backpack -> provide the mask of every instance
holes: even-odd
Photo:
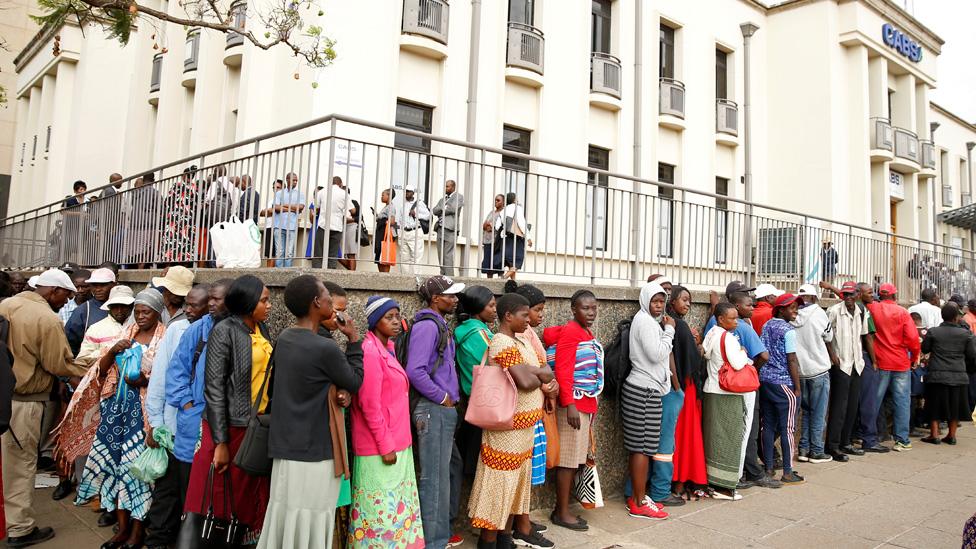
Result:
[[[233,213],[233,199],[230,193],[225,187],[225,182],[218,179],[212,184],[216,185],[216,192],[212,201],[207,205],[208,211],[207,221],[212,225],[220,222],[229,220]]]
[[[8,347],[9,331],[9,321],[4,317],[0,315],[0,434],[7,432],[9,428],[12,411],[12,398],[16,384],[16,379],[12,369],[14,358]]]
[[[605,349],[604,372],[604,386],[603,393],[619,401],[620,394],[624,383],[631,371],[632,367],[629,348],[629,336],[632,319],[623,319],[618,323],[616,335],[609,345]]]
[[[421,312],[411,324],[403,321],[403,328],[400,334],[394,339],[394,349],[395,355],[402,367],[406,370],[411,335],[413,326],[422,321],[431,321],[435,323],[438,329],[437,357],[429,375],[433,378],[444,362],[444,355],[451,335],[446,325],[439,321],[440,317],[432,312]],[[410,409],[412,413],[421,397],[411,384],[409,392]]]

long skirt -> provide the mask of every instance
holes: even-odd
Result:
[[[745,435],[748,433],[746,423],[747,412],[743,395],[736,395],[704,393],[703,402],[703,430],[707,477],[708,483],[721,488],[735,489],[740,478],[745,447]]]
[[[624,447],[628,452],[652,457],[657,453],[660,440],[663,409],[661,394],[651,389],[639,387],[624,381],[620,403],[624,436]]]
[[[529,512],[532,472],[532,454],[534,439],[534,426],[528,428],[499,431],[484,431],[481,460],[478,464],[469,501],[469,514],[473,528],[493,530],[503,530],[510,515],[525,514]]]
[[[384,465],[381,456],[358,456],[354,458],[352,490],[353,500],[350,515],[351,521],[349,532],[348,546],[356,548],[402,548],[417,549],[425,547],[412,449],[408,448],[396,453],[397,460],[394,465]]]
[[[229,498],[231,507],[239,520],[250,529],[244,543],[254,544],[260,536],[270,495],[270,478],[252,476],[232,464],[233,460],[244,438],[247,428],[230,426],[229,431],[229,449],[231,464],[228,469],[231,484]],[[207,479],[214,456],[215,447],[208,422],[203,419],[200,447],[194,457],[186,496],[185,511],[200,513],[206,511],[204,504],[209,501],[210,496],[207,492]],[[225,475],[216,475],[213,482],[213,502],[215,515],[219,518],[229,518],[230,509],[226,508],[224,495],[226,480]]]
[[[108,511],[121,510],[130,511],[134,520],[144,520],[151,504],[151,486],[133,476],[129,471],[129,466],[146,448],[142,406],[139,392],[120,380],[120,392],[100,402],[100,423],[77,490],[76,506],[88,503],[96,496],[100,497],[102,507]]]
[[[700,485],[707,485],[707,477],[702,429],[702,407],[701,402],[698,398],[697,388],[690,378],[685,379],[685,395],[684,404],[678,418],[675,434],[675,450],[673,458],[674,466],[673,480],[679,482],[690,482]]]
[[[335,530],[335,512],[341,485],[342,477],[335,477],[334,460],[308,462],[274,459],[271,480],[271,494],[258,547],[260,549],[331,549]]]
[[[924,390],[925,400],[925,415],[929,421],[968,421],[971,417],[971,411],[968,404],[968,385],[952,386],[939,383],[926,382]]]

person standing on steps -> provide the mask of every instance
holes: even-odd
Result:
[[[448,276],[454,276],[454,256],[457,238],[460,227],[459,216],[464,204],[464,196],[457,191],[457,183],[453,180],[448,180],[445,185],[445,195],[434,207],[431,213],[439,218],[434,226],[437,242],[438,255],[440,262],[440,274]]]

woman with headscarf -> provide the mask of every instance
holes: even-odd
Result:
[[[684,399],[675,429],[675,443],[673,459],[674,468],[673,479],[676,483],[673,493],[684,499],[694,501],[706,497],[707,492],[699,487],[707,487],[707,478],[701,422],[701,402],[699,396],[703,380],[701,351],[695,334],[684,319],[690,310],[691,302],[691,295],[688,289],[682,286],[674,286],[672,290],[666,313],[675,320],[675,333],[672,355],[674,359],[675,373],[684,391]]]
[[[409,382],[405,372],[395,356],[393,340],[400,331],[400,307],[396,301],[383,296],[370,296],[365,309],[368,330],[363,340],[363,383],[353,400],[351,412],[354,457],[351,518],[349,547],[424,548],[423,532],[411,442],[411,422],[409,406]]]
[[[196,513],[206,512],[205,502],[212,501],[207,480],[213,467],[212,503],[215,517],[229,520],[232,511],[248,530],[243,543],[254,544],[260,536],[270,493],[270,478],[254,476],[231,464],[243,441],[252,408],[264,382],[272,351],[265,322],[271,308],[269,291],[260,279],[252,275],[243,275],[232,282],[223,301],[229,316],[214,326],[208,338],[206,349],[204,389],[206,408],[201,430],[201,441],[193,462],[186,497],[184,511]],[[267,410],[269,397],[266,389],[258,407],[259,414]]]
[[[148,420],[145,410],[146,389],[156,351],[166,329],[159,319],[164,306],[160,291],[150,288],[138,293],[134,301],[133,317],[134,322],[102,356],[97,363],[98,376],[90,382],[100,388],[100,421],[77,493],[76,505],[83,505],[98,496],[104,509],[117,512],[118,532],[102,545],[102,549],[113,549],[121,547],[141,547],[144,535],[143,522],[151,503],[151,485],[136,478],[129,470],[129,465],[144,451]]]
[[[492,336],[492,328],[496,321],[496,299],[491,290],[483,286],[470,286],[458,295],[459,299],[456,313],[459,323],[454,332],[456,353],[455,358],[462,398],[462,404],[458,417],[463,418],[471,388],[474,367],[480,365],[488,350]],[[455,438],[461,455],[465,475],[469,476],[474,474],[481,447],[482,430],[462,420]]]

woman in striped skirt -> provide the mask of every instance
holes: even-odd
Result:
[[[640,309],[632,322],[630,332],[630,356],[632,370],[623,384],[621,402],[625,449],[630,452],[629,471],[634,494],[627,501],[628,512],[632,517],[650,519],[664,519],[669,515],[647,495],[646,489],[651,460],[657,452],[660,441],[663,409],[662,398],[671,390],[671,376],[669,362],[675,331],[675,321],[664,314],[667,296],[663,288],[658,283],[649,283],[642,288],[639,299]]]

